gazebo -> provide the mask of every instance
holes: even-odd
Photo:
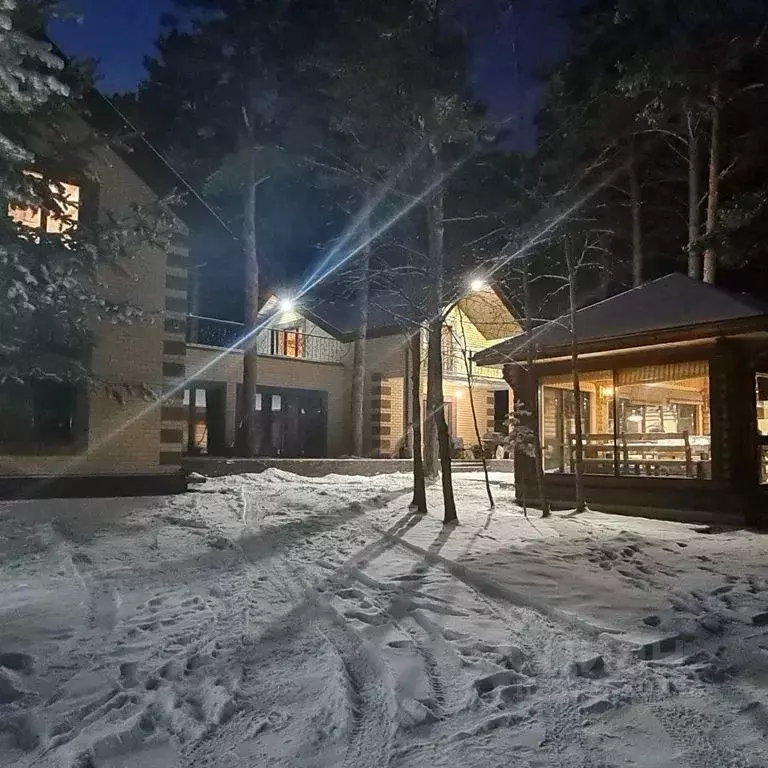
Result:
[[[749,297],[728,292],[673,273],[577,311],[575,319],[585,488],[589,504],[629,511],[641,509],[663,515],[668,510],[715,513],[724,519],[738,516],[759,523],[768,493],[768,306]],[[567,320],[548,323],[475,354],[476,363],[485,366],[503,366],[505,379],[513,389],[516,403],[537,403],[537,408],[522,409],[523,420],[540,434],[546,491],[552,503],[569,504],[574,501],[575,417],[577,407],[572,368],[572,332]],[[534,501],[538,495],[534,460],[520,449],[515,455],[518,495]],[[532,371],[527,371],[527,361],[532,354]]]

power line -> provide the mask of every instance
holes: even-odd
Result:
[[[121,119],[127,127],[131,129],[147,147],[175,177],[204,207],[228,233],[236,242],[239,238],[211,206],[193,186],[153,144],[148,140],[143,132],[105,95],[99,91],[97,91],[101,97]]]

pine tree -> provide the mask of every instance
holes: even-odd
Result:
[[[269,198],[282,201],[277,192],[296,169],[294,134],[297,126],[305,127],[316,95],[306,84],[307,70],[300,63],[326,23],[327,4],[317,3],[310,8],[296,0],[176,0],[190,26],[182,28],[173,17],[166,19],[169,28],[159,41],[160,58],[149,62],[150,79],[139,90],[138,108],[149,135],[158,138],[162,146],[221,209],[227,219],[237,222],[245,298],[244,369],[238,449],[242,455],[256,455],[261,447],[255,406],[258,378],[257,338],[260,285],[271,213],[277,210]],[[157,105],[167,124],[161,125],[152,113]]]
[[[80,214],[80,200],[74,201],[74,190],[55,174],[55,169],[74,169],[87,184],[89,177],[89,162],[102,140],[84,126],[78,97],[88,85],[80,72],[66,65],[39,32],[54,4],[11,0],[0,0],[0,243],[0,382],[16,387],[40,379],[95,384],[88,362],[95,321],[130,322],[141,315],[135,308],[107,301],[98,287],[98,271],[128,255],[136,244],[150,239],[167,244],[172,235],[172,216],[166,208],[158,218],[138,210],[127,218],[99,222]]]

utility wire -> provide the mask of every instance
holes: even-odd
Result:
[[[193,186],[153,144],[148,140],[143,132],[104,94],[97,90],[103,100],[139,138],[146,146],[152,152],[186,189],[190,193],[194,196],[236,242],[239,238],[203,197]]]

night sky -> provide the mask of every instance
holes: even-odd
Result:
[[[488,104],[494,117],[519,119],[517,144],[529,147],[533,140],[532,119],[538,106],[541,90],[534,82],[533,71],[562,54],[565,38],[564,9],[573,6],[579,0],[518,0],[501,16],[479,13],[480,0],[471,0],[465,20],[469,30],[471,59],[470,78],[477,96]],[[172,0],[70,0],[70,7],[82,15],[82,24],[72,21],[56,22],[51,31],[52,36],[65,52],[77,56],[88,56],[99,60],[100,88],[107,93],[132,90],[144,75],[143,58],[153,53],[161,14],[172,9]]]
[[[172,0],[65,0],[65,10],[71,10],[82,17],[81,23],[74,21],[55,22],[51,30],[52,39],[67,53],[77,56],[93,57],[100,60],[99,72],[102,78],[98,86],[105,92],[131,91],[144,76],[143,58],[154,51],[153,45],[158,33],[161,14],[172,9]]]

